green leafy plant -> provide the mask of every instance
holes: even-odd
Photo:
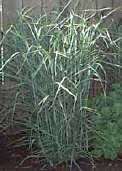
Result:
[[[94,104],[96,105],[97,114],[94,119],[95,120],[94,135],[93,134],[94,140],[94,147],[93,154],[100,157],[104,157],[106,158],[113,159],[117,158],[118,154],[121,153],[122,149],[122,88],[121,84],[115,84],[117,85],[113,85],[112,90],[105,98],[105,96],[97,97]]]
[[[67,17],[63,17],[62,13],[54,13],[49,16],[45,15],[36,18],[28,16],[25,10],[21,14],[18,24],[14,25],[8,37],[8,46],[6,56],[7,60],[0,70],[4,69],[6,77],[16,82],[14,88],[16,93],[12,100],[13,104],[12,113],[12,120],[15,124],[15,114],[18,108],[22,110],[26,115],[26,119],[21,122],[17,122],[17,124],[21,124],[26,134],[22,143],[28,145],[33,152],[33,157],[36,156],[52,165],[57,164],[61,162],[70,160],[72,162],[83,155],[88,155],[89,147],[91,142],[90,138],[92,126],[95,123],[91,123],[87,114],[87,106],[89,94],[90,81],[95,74],[102,84],[101,72],[105,76],[105,71],[101,63],[106,58],[102,47],[100,43],[105,47],[112,43],[107,30],[100,25],[102,21],[101,19],[99,23],[93,24],[87,17],[78,15],[76,15],[72,10]]]

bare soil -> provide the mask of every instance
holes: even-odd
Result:
[[[23,159],[27,157],[30,153],[27,149],[28,148],[20,147],[16,147],[12,145],[14,144],[13,142],[18,139],[22,135],[9,136],[9,137],[1,135],[0,136],[0,171],[41,171],[80,171],[78,170],[85,171],[122,171],[122,159],[121,157],[114,161],[101,159],[90,160],[81,158],[82,159],[78,160],[76,165],[74,164],[73,166],[66,169],[65,166],[65,164],[60,165],[54,168],[45,168],[43,167],[42,169],[42,165],[38,160],[34,159],[26,160],[22,165],[21,163]],[[79,165],[79,169],[78,167]]]

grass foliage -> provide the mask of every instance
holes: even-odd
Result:
[[[21,123],[25,128],[27,135],[25,138],[25,144],[26,142],[35,155],[40,157],[52,165],[69,160],[73,161],[77,158],[88,154],[90,143],[92,123],[89,118],[87,112],[89,109],[87,106],[90,86],[90,82],[94,74],[102,84],[101,72],[105,79],[106,77],[106,73],[102,65],[103,60],[107,57],[103,50],[114,44],[112,41],[107,28],[101,26],[102,19],[97,23],[91,21],[90,19],[83,15],[76,15],[72,10],[65,18],[62,13],[57,13],[55,12],[49,15],[44,15],[38,18],[30,17],[24,9],[20,16],[18,24],[12,26],[11,30],[8,36],[8,44],[6,56],[7,59],[1,68],[0,71],[5,70],[5,75],[15,81],[16,81],[16,94],[13,98],[14,103],[13,106],[13,114],[19,105],[27,115],[26,119]]]

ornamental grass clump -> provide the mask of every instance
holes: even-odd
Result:
[[[15,122],[15,118],[14,114],[17,108],[21,106],[22,111],[26,114],[26,119],[16,123],[22,125],[26,135],[23,140],[23,144],[27,144],[33,153],[33,157],[36,156],[52,165],[60,163],[64,161],[69,161],[73,162],[79,157],[88,155],[90,146],[92,122],[91,122],[87,112],[87,103],[89,95],[90,82],[94,74],[102,84],[101,72],[105,77],[105,71],[101,63],[104,58],[105,60],[105,55],[103,51],[104,47],[108,46],[112,41],[109,36],[107,29],[100,26],[102,20],[98,23],[94,24],[88,18],[83,15],[76,15],[72,10],[68,16],[64,18],[63,13],[53,13],[49,15],[45,15],[36,18],[28,16],[24,10],[23,13],[20,17],[18,24],[12,26],[11,30],[8,36],[8,45],[6,57],[7,59],[1,70],[4,69],[6,77],[10,78],[16,82],[16,95],[12,98],[14,99],[12,120]]]
[[[103,62],[104,68],[106,72],[107,82],[109,89],[113,88],[112,87],[112,84],[116,83],[120,83],[122,80],[122,76],[121,78],[122,72],[122,28],[120,24],[120,26],[114,23],[112,23],[110,27],[109,25],[109,33],[111,36],[112,41],[114,42],[114,47],[112,42],[112,44],[109,44],[109,48],[106,49],[107,56],[108,56]]]

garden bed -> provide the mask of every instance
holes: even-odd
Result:
[[[122,158],[117,156],[122,152],[122,101],[121,76],[120,64],[121,60],[121,34],[118,34],[119,29],[113,28],[117,31],[115,33],[105,26],[101,17],[97,19],[98,23],[92,21],[87,15],[77,15],[72,10],[68,12],[66,17],[61,13],[53,12],[50,16],[46,15],[37,18],[29,16],[24,9],[18,21],[6,34],[5,46],[7,50],[5,52],[5,62],[0,69],[1,73],[4,69],[5,78],[15,83],[10,89],[7,84],[8,91],[2,94],[2,104],[0,104],[1,122],[1,133],[6,131],[8,137],[0,135],[0,170],[12,171],[16,170],[49,171],[105,171],[118,171],[122,170]],[[19,129],[24,131],[24,136],[23,133],[14,135],[10,132],[12,126],[12,132]],[[116,76],[118,81],[115,80]]]
[[[27,157],[31,153],[26,149],[28,148],[20,147],[14,147],[14,142],[15,142],[19,139],[17,138],[21,138],[22,134],[17,134],[19,135],[12,135],[8,137],[1,135],[0,138],[0,171],[22,171],[26,170],[31,171],[66,171],[71,169],[65,169],[65,164],[62,164],[54,168],[46,167],[41,164],[40,163],[37,159],[32,159],[27,160],[22,164],[23,159]],[[122,159],[121,157],[116,160],[112,161],[113,160],[96,159],[90,160],[82,158],[81,159],[77,161],[77,163],[82,171],[121,171],[122,169]],[[73,165],[71,170],[74,171],[79,171],[78,166]]]

